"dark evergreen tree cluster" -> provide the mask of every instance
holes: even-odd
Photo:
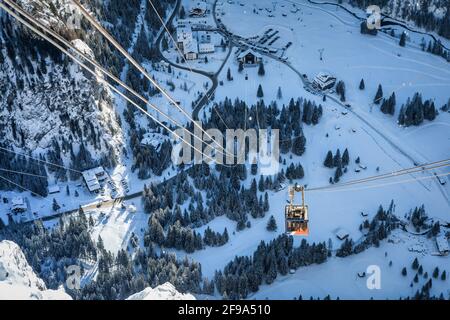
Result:
[[[272,177],[260,178],[258,185],[254,178],[251,185],[248,189],[240,185],[241,181],[245,180],[247,176],[245,164],[234,167],[216,166],[216,170],[211,173],[209,165],[203,164],[192,167],[188,173],[182,172],[175,179],[157,187],[152,186],[144,188],[143,199],[145,211],[152,214],[152,218],[157,220],[162,228],[151,228],[164,230],[179,221],[181,226],[198,227],[221,215],[225,215],[230,219],[236,221],[238,230],[244,229],[247,225],[249,212],[254,218],[263,217],[269,209],[268,195],[264,194],[264,199],[262,194],[263,190],[273,189],[276,184]],[[179,206],[189,200],[187,208],[182,213]],[[194,189],[206,192],[207,201],[205,202],[201,193]],[[189,184],[188,174],[192,179],[193,186]],[[164,243],[161,238],[160,243]]]
[[[266,228],[269,231],[276,231],[277,229],[277,224],[275,219],[273,215],[269,218]]]
[[[400,221],[393,213],[395,206],[392,200],[388,209],[384,209],[380,204],[378,211],[370,223],[367,219],[359,229],[365,229],[366,233],[364,239],[354,246],[351,253],[356,254],[361,252],[372,246],[378,247],[381,240],[386,239],[393,229],[400,227]],[[343,253],[347,251],[348,247],[346,247]]]
[[[304,238],[299,247],[293,247],[293,238],[284,234],[268,243],[261,242],[252,256],[236,256],[234,260],[228,263],[222,271],[216,271],[214,280],[219,293],[223,296],[232,299],[244,299],[251,293],[258,291],[259,287],[264,284],[271,284],[276,278],[278,274],[282,275],[286,275],[290,269],[295,269],[313,264],[319,264],[325,262],[328,256],[328,250],[325,243],[318,243],[308,244]]]
[[[435,106],[434,101],[430,100],[423,101],[421,94],[416,93],[412,99],[408,98],[407,102],[401,107],[398,118],[398,125],[409,126],[413,125],[417,126],[421,124],[425,120],[433,121],[436,117],[438,113]]]
[[[222,234],[218,232],[213,231],[210,227],[207,227],[204,232],[203,241],[204,245],[216,247],[221,246],[227,243],[229,239],[227,228],[225,228]]]
[[[394,91],[391,96],[387,99],[383,99],[380,110],[385,114],[395,115],[393,114],[395,113],[396,97]]]
[[[100,250],[100,255],[98,263],[98,274],[95,280],[83,286],[81,290],[72,293],[77,299],[94,300],[117,300],[124,299],[137,292],[141,291],[147,287],[154,287],[169,282],[175,286],[179,292],[183,292],[202,293],[201,285],[202,281],[200,264],[191,261],[186,258],[179,261],[174,253],[163,253],[157,254],[152,246],[146,251],[138,250],[132,259],[125,251],[119,251],[116,258],[104,250]],[[210,286],[208,282],[208,290],[210,290]]]
[[[334,182],[335,183],[339,182],[340,178],[346,170],[346,168],[348,165],[350,161],[349,153],[347,147],[341,157],[341,154],[340,149],[337,149],[336,153],[333,157],[333,155],[332,151],[328,151],[328,152],[324,161],[324,166],[330,168],[336,168],[334,178],[330,178],[330,182]]]
[[[18,191],[30,190],[34,193],[45,197],[48,193],[48,182],[46,177],[47,173],[46,169],[42,164],[42,162],[37,161],[5,151],[0,151],[0,175],[6,179],[0,179],[0,190],[17,190],[18,186],[22,186],[27,189],[22,189]],[[7,170],[11,171],[27,173],[30,175],[23,175],[11,172]],[[7,148],[7,145],[0,145],[0,147]],[[44,177],[37,177],[32,175],[42,176]],[[6,180],[12,181],[10,183]]]
[[[428,217],[426,213],[424,205],[423,205],[419,207],[416,207],[410,214],[410,220],[415,229],[419,232],[422,229],[427,229],[431,226],[427,223]]]
[[[342,81],[338,81],[338,83],[336,85],[336,92],[340,97],[340,99],[343,103],[346,99],[346,92],[345,83]]]
[[[286,175],[285,173],[286,178],[287,178],[292,181],[292,180],[301,179],[304,177],[304,170],[301,164],[300,163],[296,165],[292,164],[286,169]]]
[[[10,222],[9,226],[3,230],[0,238],[10,240],[16,242],[21,248],[30,264],[34,270],[45,282],[48,288],[55,289],[60,285],[65,282],[66,275],[65,268],[70,265],[80,265],[80,259],[84,259],[88,261],[95,261],[97,257],[96,247],[90,236],[90,227],[86,216],[82,209],[80,209],[77,216],[71,217],[66,221],[60,220],[59,225],[52,229],[47,229],[42,222],[38,220],[31,224],[17,224]]]
[[[291,152],[297,155],[301,155],[305,152],[306,141],[301,124],[314,125],[318,124],[323,114],[323,109],[321,105],[316,105],[314,102],[300,98],[296,100],[291,99],[287,106],[283,105],[280,110],[276,101],[266,106],[263,100],[257,102],[257,104],[250,107],[243,101],[237,99],[233,102],[228,98],[214,107],[219,112],[213,112],[210,118],[203,120],[205,128],[217,128],[223,132],[228,128],[224,125],[238,129],[266,129],[275,128],[280,130],[280,152],[284,154]],[[223,115],[220,118],[217,114]]]

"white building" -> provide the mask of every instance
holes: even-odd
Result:
[[[180,50],[184,53],[186,44],[193,41],[193,37],[192,28],[189,26],[183,26],[177,28],[177,45]]]
[[[244,66],[255,66],[259,64],[262,60],[262,56],[250,49],[247,49],[239,54],[237,57],[238,61],[243,63]]]
[[[215,52],[215,48],[214,44],[210,43],[201,43],[198,45],[198,49],[199,53],[204,54],[210,53],[214,53]]]
[[[183,48],[184,48],[183,52],[186,60],[196,60],[198,57],[198,53],[199,53],[197,41],[195,39],[191,40],[193,41],[185,42]]]
[[[177,28],[177,42],[182,42],[191,41],[193,38],[192,28],[189,26],[183,26]]]
[[[315,78],[313,82],[318,88],[322,90],[326,90],[331,88],[334,87],[334,86],[336,82],[336,78],[328,74],[321,72]]]
[[[436,243],[438,250],[441,255],[447,255],[450,253],[450,249],[448,241],[445,235],[440,235],[436,237]]]
[[[60,191],[60,187],[57,185],[51,185],[53,186],[49,186],[48,189],[48,193],[51,194],[59,193]]]
[[[106,173],[103,168],[104,167],[97,167],[92,169],[83,171],[82,175],[86,185],[89,191],[91,192],[98,193],[101,188],[101,182],[105,181],[108,177]]]
[[[26,212],[28,209],[28,203],[26,199],[22,197],[15,197],[11,199],[11,212],[14,214],[18,214]]]

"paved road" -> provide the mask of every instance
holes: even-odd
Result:
[[[164,56],[161,50],[161,42],[165,33],[166,32],[161,32],[156,41],[156,44],[158,51],[159,58],[174,67],[184,70],[199,74],[208,78],[211,80],[212,84],[208,91],[204,94],[196,104],[193,110],[192,116],[194,120],[198,120],[198,115],[201,109],[210,102],[210,100],[216,90],[218,86],[218,77],[223,68],[228,60],[231,54],[233,47],[232,43],[229,40],[229,51],[226,57],[220,67],[216,72],[208,72],[203,70],[191,68],[189,65],[183,65],[175,63],[169,59]],[[167,22],[167,26],[171,26],[172,23],[177,13],[181,3],[181,0],[177,0],[177,9],[173,12],[171,16]],[[217,29],[206,26],[203,28],[195,28],[196,31],[220,31]],[[214,13],[216,4],[217,0],[214,4],[213,15]]]

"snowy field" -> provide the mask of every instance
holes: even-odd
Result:
[[[402,233],[395,233],[391,236],[399,242],[397,243],[383,242],[379,248],[371,248],[364,252],[357,255],[344,258],[333,257],[327,262],[321,265],[310,266],[298,269],[295,274],[280,277],[270,286],[264,284],[256,294],[251,295],[248,299],[285,299],[290,300],[302,294],[303,299],[316,298],[322,299],[329,294],[332,299],[338,298],[343,299],[397,299],[401,297],[413,296],[430,279],[435,267],[439,266],[440,271],[444,265],[448,273],[450,265],[449,257],[424,256],[408,251],[408,243],[421,242],[414,236],[406,236]],[[381,289],[368,289],[366,284],[368,276],[360,278],[357,273],[366,272],[367,266],[376,265],[380,267],[381,275]],[[447,281],[432,278],[433,284],[431,292],[439,295],[441,293],[448,294],[450,290]],[[424,273],[428,272],[428,279],[420,275],[417,283],[412,282],[417,271],[412,270],[411,264],[415,257],[418,257],[419,263],[423,265]],[[405,277],[401,275],[404,266],[408,270]]]
[[[335,171],[322,166],[327,152],[348,149],[350,156],[348,171],[340,178],[343,182],[408,168],[420,163],[442,160],[450,157],[450,114],[441,112],[434,122],[426,121],[419,127],[400,128],[396,123],[400,106],[419,91],[425,99],[433,99],[438,109],[450,98],[450,65],[444,59],[419,50],[420,39],[413,35],[405,48],[400,47],[397,39],[382,33],[375,37],[360,34],[358,21],[346,12],[327,5],[315,5],[299,0],[295,6],[289,1],[279,1],[275,9],[272,0],[249,0],[245,1],[220,1],[217,12],[229,31],[246,38],[261,36],[268,29],[277,30],[280,37],[272,46],[280,51],[288,42],[292,43],[284,54],[292,68],[311,79],[321,71],[328,72],[345,82],[347,103],[351,104],[353,113],[330,99],[324,102],[321,97],[306,91],[298,74],[286,65],[264,56],[265,76],[258,76],[258,68],[246,68],[239,74],[234,49],[218,78],[220,83],[215,94],[215,101],[239,98],[251,105],[257,102],[256,92],[259,85],[263,88],[265,102],[277,101],[278,107],[302,96],[323,106],[323,116],[317,126],[302,125],[307,140],[306,151],[301,157],[285,155],[286,165],[301,163],[305,171],[305,177],[297,182],[310,188],[327,186]],[[331,296],[343,299],[396,298],[413,294],[426,282],[423,278],[411,288],[410,284],[414,275],[410,267],[412,260],[417,256],[430,276],[436,265],[450,272],[450,257],[437,257],[434,240],[397,230],[378,248],[371,248],[360,254],[343,259],[334,257],[325,263],[298,269],[295,273],[279,278],[270,286],[266,285],[248,299],[291,299],[302,294],[303,298]],[[358,226],[365,220],[373,218],[380,204],[387,208],[392,199],[395,203],[395,214],[401,219],[415,207],[424,204],[429,217],[444,222],[450,222],[450,179],[445,177],[447,184],[442,186],[428,173],[412,174],[392,179],[337,190],[305,192],[310,215],[310,243],[332,240],[334,250],[342,243],[335,236],[339,228],[344,228],[355,242],[363,236]],[[202,233],[208,226],[219,233],[228,228],[229,242],[221,247],[207,248],[187,256],[201,263],[203,276],[212,279],[216,270],[221,269],[237,255],[251,255],[262,240],[268,242],[284,232],[284,208],[288,199],[287,190],[269,192],[270,210],[263,219],[249,218],[251,228],[236,232],[236,223],[222,216],[195,230]],[[144,213],[140,197],[123,203],[110,203],[100,208],[89,208],[86,212],[94,218],[93,240],[102,237],[106,249],[115,252],[127,246],[133,233],[142,241],[149,216]],[[174,86],[170,93],[188,113],[192,112],[192,103],[212,85],[207,77],[172,67],[171,75],[162,63],[156,71],[150,65],[145,66],[165,89]],[[65,210],[105,199],[100,195],[92,196],[78,183],[69,183],[70,195],[66,195],[65,184],[61,184],[61,192],[46,199],[30,198],[32,210],[51,213],[52,199],[56,199]],[[142,181],[130,170],[133,161],[130,153],[110,175],[128,180],[130,193],[141,191],[144,184],[157,183],[177,173],[170,167],[161,176]],[[394,91],[398,100],[394,117],[385,115],[372,103],[377,87],[381,83],[386,98]],[[357,273],[365,271],[368,265],[379,265],[382,272],[382,290],[367,290],[366,278],[359,278]],[[214,72],[220,65],[227,54],[219,48],[214,55],[208,55],[209,63],[191,62],[191,68]],[[160,94],[150,101],[181,122],[188,120]],[[448,292],[448,283],[433,279],[433,292]],[[266,231],[267,221],[273,214],[279,229],[275,232]],[[6,213],[10,206],[2,202],[0,206],[0,218],[7,222]],[[357,156],[366,169],[355,173]],[[137,122],[143,129],[148,125],[143,113]],[[117,98],[117,113],[122,114],[125,104]],[[176,54],[172,46],[166,56],[174,61]],[[209,107],[200,113],[200,118],[214,111]],[[2,192],[1,197],[12,197],[19,193]],[[365,81],[365,91],[358,90],[360,79]],[[406,266],[408,270],[407,278],[401,275],[401,269]],[[425,248],[420,253],[409,250],[418,246]],[[282,88],[282,99],[277,99],[278,87]],[[227,69],[233,77],[232,81],[227,80]],[[212,17],[208,14],[206,23],[212,23]],[[184,0],[187,10],[192,1]],[[76,189],[80,198],[71,196]],[[323,62],[318,58],[323,48]],[[254,178],[250,174],[245,186]],[[177,251],[180,258],[188,254]],[[303,239],[296,237],[295,246]],[[212,1],[208,1],[208,8],[212,9]],[[87,273],[95,274],[95,267]],[[443,168],[438,174],[447,173]]]

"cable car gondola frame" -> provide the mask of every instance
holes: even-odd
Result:
[[[289,188],[289,193],[290,203],[285,208],[285,229],[287,234],[299,236],[309,236],[308,220],[309,221],[308,211],[308,207],[305,203],[305,190],[304,186],[295,185],[295,186]],[[294,200],[295,192],[302,192],[302,205],[294,204]]]

